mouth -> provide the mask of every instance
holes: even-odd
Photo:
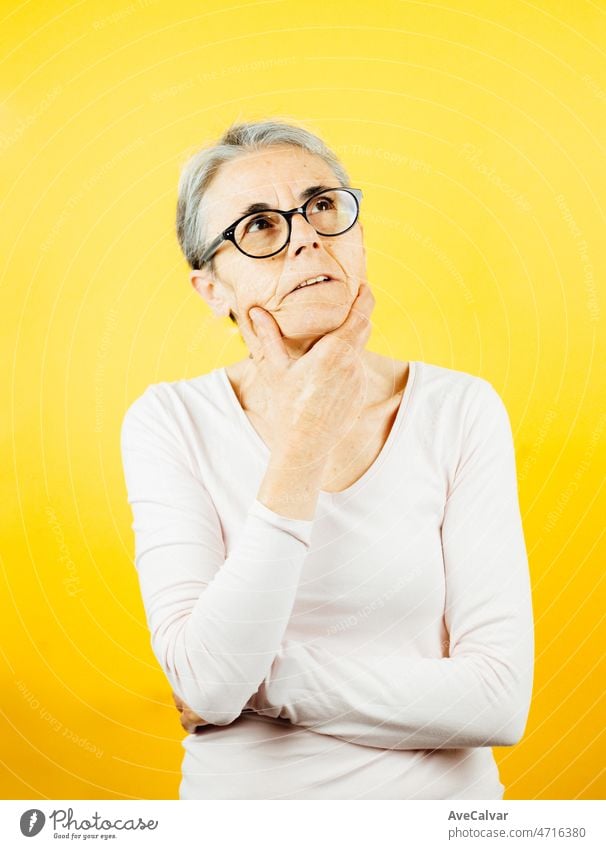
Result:
[[[322,274],[307,278],[299,283],[289,294],[306,289],[332,281],[334,279],[329,275]]]

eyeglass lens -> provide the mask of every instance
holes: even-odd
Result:
[[[233,234],[237,244],[246,254],[257,257],[267,256],[281,249],[288,240],[289,228],[287,219],[279,213],[270,211],[264,211],[250,215],[241,221]],[[316,196],[309,202],[306,209],[307,219],[320,235],[338,235],[351,227],[357,217],[357,204],[353,195],[346,191],[336,189]]]

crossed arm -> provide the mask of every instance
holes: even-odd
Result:
[[[255,501],[237,545],[226,559],[218,520],[208,493],[187,468],[160,429],[162,419],[157,409],[152,430],[141,410],[134,410],[123,432],[125,467],[137,534],[137,563],[154,651],[172,685],[183,727],[188,731],[207,724],[229,724],[245,709],[283,718],[312,731],[371,746],[401,749],[507,745],[517,742],[525,729],[532,687],[533,646],[532,611],[527,559],[518,501],[512,437],[507,413],[498,394],[484,381],[467,416],[466,437],[447,498],[441,530],[446,584],[445,621],[451,642],[448,658],[406,657],[396,650],[384,656],[333,654],[320,639],[306,644],[283,640],[307,550],[312,522],[284,519]]]

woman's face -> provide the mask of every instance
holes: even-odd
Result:
[[[366,279],[366,263],[362,226],[359,220],[350,230],[339,236],[320,236],[302,215],[293,215],[290,243],[281,252],[271,257],[256,259],[242,253],[229,241],[224,242],[215,255],[215,276],[207,270],[191,272],[192,284],[217,315],[225,315],[231,309],[238,320],[254,306],[259,306],[272,314],[285,337],[302,342],[314,340],[337,327],[345,320],[362,281]],[[246,154],[222,165],[203,198],[203,212],[207,223],[206,244],[243,214],[251,203],[264,202],[272,208],[287,210],[300,205],[302,192],[313,185],[330,189],[340,184],[331,168],[319,157],[293,146],[281,145]],[[330,275],[331,281],[292,291],[300,282],[322,274]]]

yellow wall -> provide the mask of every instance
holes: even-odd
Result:
[[[296,0],[240,3],[144,0],[1,4],[0,275],[1,284],[3,449],[0,653],[2,795],[6,798],[177,798],[183,736],[169,690],[151,648],[132,558],[133,541],[119,452],[119,428],[126,405],[152,382],[190,377],[244,357],[244,346],[228,319],[217,321],[191,288],[172,227],[180,162],[236,119],[289,116],[321,134],[342,157],[355,186],[361,187],[370,279],[377,297],[371,348],[399,358],[422,360],[484,376],[501,392],[510,413],[516,445],[521,503],[533,581],[537,660],[534,699],[525,739],[513,749],[495,749],[508,798],[603,798],[600,699],[603,675],[604,472],[606,420],[604,296],[606,41],[606,2],[442,0],[438,3]]]

